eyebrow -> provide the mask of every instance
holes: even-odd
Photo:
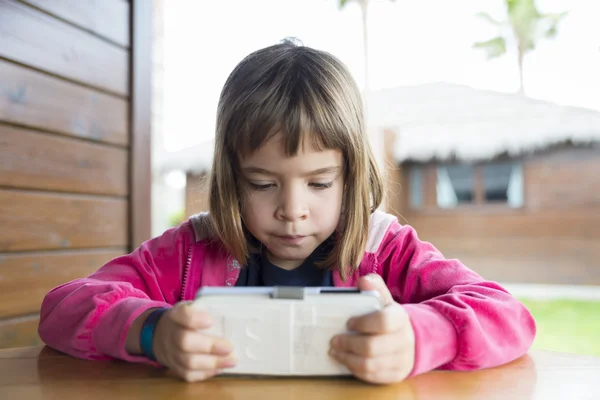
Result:
[[[332,166],[328,167],[321,168],[305,173],[304,176],[312,176],[325,174],[330,173],[337,173],[341,170],[341,166]],[[271,176],[277,176],[277,173],[262,168],[256,167],[246,167],[241,170],[247,174],[259,174]]]

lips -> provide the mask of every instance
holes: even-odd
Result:
[[[281,242],[286,245],[294,245],[292,246],[300,245],[303,241],[305,237],[306,236],[298,235],[276,235],[277,239]]]

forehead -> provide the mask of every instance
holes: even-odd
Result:
[[[298,150],[295,154],[291,155],[286,152],[285,141],[282,134],[276,134],[255,151],[240,157],[240,165],[242,168],[253,167],[257,167],[272,171],[304,172],[321,168],[334,167],[341,167],[343,164],[343,156],[341,151],[336,149],[326,149],[316,144],[309,134],[303,135],[302,141],[299,143]]]

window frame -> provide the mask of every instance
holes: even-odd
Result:
[[[436,214],[461,213],[469,212],[472,213],[486,213],[490,212],[513,213],[519,213],[526,207],[527,201],[526,188],[525,163],[520,159],[501,159],[490,161],[470,164],[473,169],[473,201],[469,203],[460,203],[454,207],[450,208],[445,208],[439,207],[437,200],[437,172],[439,167],[450,165],[455,165],[458,163],[411,163],[407,165],[406,186],[408,189],[404,197],[407,210],[413,213],[432,213]],[[515,166],[519,166],[521,170],[522,182],[522,194],[523,200],[520,206],[510,206],[508,202],[485,201],[485,187],[483,174],[484,166],[497,163],[498,162],[508,162]],[[422,179],[421,186],[423,193],[420,195],[424,202],[419,206],[415,206],[412,201],[414,195],[412,192],[413,186],[411,181],[413,170],[417,168],[421,170],[420,174]]]

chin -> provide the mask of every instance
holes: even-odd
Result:
[[[302,252],[296,251],[270,251],[271,254],[278,259],[294,261],[302,261],[309,257],[309,256],[312,253],[303,251]]]
[[[309,257],[312,252],[302,251],[276,251],[278,250],[273,251],[268,249],[272,256],[280,260],[291,261],[295,261],[302,262]]]

